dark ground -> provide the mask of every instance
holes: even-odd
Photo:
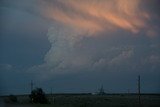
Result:
[[[29,102],[29,98],[27,95],[23,96],[17,96],[18,100],[18,102],[16,103],[6,103],[4,102],[7,97],[5,97],[1,98],[0,105],[0,107],[160,107],[160,95],[141,95],[141,104],[139,104],[138,96],[139,95],[118,94],[120,95],[51,95],[53,96],[49,95],[47,96],[48,100],[49,98],[50,104],[30,104]]]

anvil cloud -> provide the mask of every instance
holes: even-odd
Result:
[[[42,3],[45,8],[42,12],[47,19],[49,19],[54,23],[51,27],[48,32],[48,38],[51,44],[51,48],[44,57],[45,63],[41,65],[33,67],[31,70],[42,71],[47,71],[52,74],[56,73],[90,71],[106,71],[127,70],[132,67],[135,70],[138,66],[142,66],[141,64],[145,58],[145,57],[149,57],[151,53],[148,53],[147,55],[137,59],[135,58],[141,56],[148,46],[143,47],[139,53],[135,52],[140,49],[139,45],[135,45],[136,39],[142,40],[139,38],[133,38],[136,37],[145,36],[145,38],[149,38],[146,36],[155,36],[157,31],[151,28],[149,22],[152,18],[150,13],[141,5],[143,4],[142,0],[100,0],[102,1],[96,0],[57,0],[53,1],[43,1]],[[132,44],[129,43],[130,40],[135,42]],[[112,44],[113,41],[119,41],[116,43]]]

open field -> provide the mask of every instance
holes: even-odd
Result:
[[[64,94],[60,95],[47,95],[48,100],[49,98],[50,104],[31,104],[29,103],[29,99],[27,95],[21,96],[17,96],[18,100],[18,102],[16,103],[4,103],[2,107],[4,106],[5,107],[160,107],[160,95],[152,94],[147,94],[141,95],[141,104],[139,104],[138,95],[134,94],[119,94],[101,95],[77,95]],[[3,97],[3,100],[7,99],[5,98],[7,97]]]

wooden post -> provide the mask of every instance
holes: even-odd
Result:
[[[30,83],[31,87],[31,93],[33,89],[33,81],[31,79],[31,85]]]
[[[141,80],[140,75],[138,77],[138,98],[139,106],[141,106],[141,82],[140,84]]]

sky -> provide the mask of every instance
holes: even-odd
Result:
[[[160,23],[160,13],[159,0],[13,0],[1,0],[0,3],[0,95],[19,94],[30,93],[30,82],[33,81],[34,87],[41,87],[47,93],[53,92],[57,93],[96,92],[103,84],[104,90],[108,93],[124,93],[128,92],[137,93],[137,79],[138,75],[141,75],[141,89],[142,93],[160,93]]]

